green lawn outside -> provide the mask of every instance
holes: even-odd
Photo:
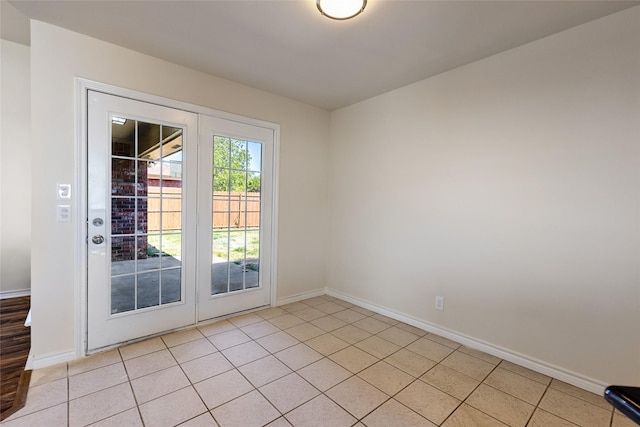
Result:
[[[245,234],[244,230],[239,230],[233,229],[218,229],[214,230],[212,235],[213,243],[213,255],[226,260],[228,254],[231,261],[241,260],[245,258]],[[162,246],[160,246],[160,236],[156,235],[148,235],[148,242],[149,245],[148,254],[157,256],[160,248],[164,254],[181,259],[182,242],[181,238],[182,234],[164,234],[162,237]],[[259,258],[259,229],[255,229],[248,229],[246,232],[246,258]]]
[[[222,229],[213,231],[213,255],[222,258],[227,259],[227,253],[231,261],[241,260],[245,258],[245,234],[244,230],[240,231],[233,229]],[[259,258],[259,229],[248,229],[246,233],[246,258]]]

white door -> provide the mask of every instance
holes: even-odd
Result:
[[[88,260],[87,321],[89,351],[196,323],[196,248],[197,114],[96,92],[88,91],[88,150],[87,167],[88,181],[87,194]]]
[[[273,129],[205,116],[200,119],[200,156],[198,251],[199,255],[198,278],[198,317],[200,321],[266,305],[271,301],[273,213],[273,189],[274,133]]]

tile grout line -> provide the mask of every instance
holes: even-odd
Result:
[[[412,381],[392,395],[387,394],[386,392],[380,389],[375,385],[370,383],[359,375],[361,373],[373,366],[381,362],[384,362],[385,359],[404,349],[409,350],[405,348],[412,343],[420,339],[419,335],[415,339],[408,343],[404,346],[398,346],[399,348],[395,351],[388,355],[382,358],[372,354],[363,349],[356,347],[368,354],[377,359],[376,362],[366,367],[355,373],[352,373],[352,375],[346,379],[332,386],[329,390],[334,388],[352,378],[357,377],[361,380],[378,390],[387,396],[387,399],[386,399],[363,416],[359,418],[353,417],[357,419],[356,423],[361,422],[369,415],[382,406],[387,402],[393,399],[405,407],[409,410],[422,418],[427,419],[410,408],[393,398],[420,379],[420,377],[414,377]],[[347,324],[371,334],[371,336],[349,345],[354,347],[357,343],[378,335],[394,326],[382,321],[381,322],[385,323],[390,326],[381,330],[374,334],[359,327],[353,324],[359,321],[368,318],[374,318],[374,315],[372,315],[359,320]],[[343,409],[349,413],[353,416],[349,411],[337,402],[323,392],[327,398],[331,400]],[[325,358],[329,359],[329,355],[339,352],[340,350],[325,356]],[[333,336],[332,331],[326,333]],[[402,372],[404,372],[400,368],[395,368]],[[381,337],[377,338],[385,339]],[[398,345],[394,343],[390,344]],[[435,367],[439,363],[436,363]],[[374,319],[379,321],[379,319]]]
[[[260,359],[255,360],[260,360],[267,357],[271,356],[278,360],[290,369],[292,372],[282,377],[273,380],[267,383],[262,385],[261,387],[271,384],[291,374],[295,374],[308,384],[315,390],[319,392],[319,394],[301,403],[295,407],[284,413],[279,409],[269,400],[267,396],[265,396],[259,388],[254,386],[254,390],[255,390],[268,402],[276,409],[281,416],[276,419],[282,418],[288,421],[286,414],[290,413],[296,409],[301,407],[319,396],[324,395],[324,392],[318,389],[305,378],[298,373],[299,370],[311,365],[327,357],[328,356],[323,355],[323,357],[317,361],[312,362],[299,368],[296,370],[294,370],[289,366],[281,360],[273,353],[267,349],[262,346],[258,343],[256,339],[253,339],[254,342],[266,351],[267,351],[268,355]],[[253,385],[249,379],[245,377],[243,373],[238,369],[240,367],[235,367],[240,373],[249,383]],[[286,329],[282,329],[278,326],[274,325],[281,332],[285,332],[286,334]],[[266,336],[272,335],[279,332],[274,333],[263,336],[258,338],[258,339],[262,338]],[[306,323],[311,323],[309,321],[302,319]],[[299,325],[297,325],[290,328],[287,328],[288,330]],[[299,340],[301,345],[305,343]],[[273,420],[266,424],[271,423],[276,420]],[[286,350],[283,349],[279,351]],[[307,346],[308,348],[312,347]],[[247,363],[248,364],[254,361]],[[271,322],[268,323],[272,324]],[[297,310],[300,311],[302,310]],[[269,320],[264,320],[267,321]],[[286,347],[289,348],[291,347]],[[311,349],[314,350],[316,349]]]
[[[252,391],[256,391],[258,393],[279,413],[279,417],[273,420],[269,421],[266,425],[284,416],[284,414],[263,394],[261,390],[252,383],[239,368],[239,366],[234,365],[231,361],[227,359],[238,373],[253,387]],[[240,366],[244,366],[259,360],[261,360],[267,357],[272,356],[274,357],[270,351],[260,345],[256,340],[252,339],[253,342],[262,348],[267,351],[268,355],[258,359],[252,361]],[[218,406],[220,407],[252,392],[250,391]],[[265,385],[269,384],[278,380],[279,378],[262,385],[261,388]],[[222,355],[226,358],[224,354]],[[212,409],[210,412],[214,410]]]
[[[538,409],[539,409],[539,406],[550,387],[552,382],[552,380],[550,380],[546,385],[545,389],[541,395],[540,396],[534,408],[534,410],[531,415],[528,419],[526,425],[528,425]],[[541,407],[540,410],[542,410]]]
[[[440,425],[443,425],[448,419],[452,417],[455,412],[464,404],[466,404],[474,409],[479,411],[493,419],[495,419],[500,422],[503,422],[478,408],[476,408],[468,403],[466,403],[467,399],[481,386],[489,375],[496,370],[500,363],[499,361],[490,372],[485,376],[483,380],[478,383],[467,395],[464,399],[461,400],[459,405],[446,417]],[[441,363],[440,362],[429,370],[433,369]],[[462,375],[467,375],[462,373]],[[446,393],[445,391],[441,390],[442,391]]]
[[[337,338],[340,339],[340,337],[336,337],[333,333],[334,331],[350,325],[365,332],[370,334],[370,337],[368,337],[353,343],[346,343],[350,345],[346,347],[353,346],[356,344],[372,337],[377,337],[381,339],[385,339],[384,338],[377,336],[381,333],[394,327],[395,325],[390,324],[379,319],[375,318],[375,314],[369,315],[368,316],[361,313],[359,313],[366,317],[352,322],[346,322],[345,321],[346,325],[335,329],[331,331],[324,331],[324,335],[328,334]],[[404,346],[398,346],[399,348],[395,351],[388,355],[382,358],[372,354],[363,349],[356,347],[368,354],[377,359],[377,361],[370,365],[355,373],[351,372],[352,375],[338,383],[333,385],[328,391],[336,387],[354,377],[358,377],[360,380],[364,381],[368,384],[381,392],[387,396],[387,399],[386,399],[363,416],[359,418],[355,417],[356,419],[356,424],[360,422],[370,414],[379,408],[392,399],[403,390],[420,379],[419,377],[415,377],[412,381],[400,390],[393,395],[389,395],[385,392],[374,385],[369,383],[367,380],[359,376],[359,372],[360,373],[381,362],[388,357],[398,352],[403,349],[406,349],[407,346],[416,341],[422,337],[416,336],[416,339],[408,343]],[[384,323],[389,326],[381,330],[376,333],[372,333],[357,326],[354,324],[367,318],[371,318],[380,322]],[[322,394],[348,413],[353,416],[355,414],[352,414],[338,402],[331,398],[325,391]],[[340,351],[340,350],[337,351],[322,357],[331,360],[329,356],[336,353]],[[412,409],[407,407],[407,409],[414,413],[422,418],[424,418],[422,415],[418,414]],[[328,316],[336,317],[333,315],[346,309],[326,315]],[[404,372],[401,369],[395,368],[402,372]],[[400,402],[399,403],[406,407],[405,405]],[[311,323],[309,320],[307,323]],[[306,341],[314,339],[312,338]],[[396,345],[398,344],[392,343],[390,343]],[[404,331],[410,333],[412,332]],[[438,365],[436,364],[434,367]]]
[[[328,356],[331,354],[325,355],[321,353],[320,353],[323,357],[320,359],[303,366],[302,366],[296,370],[293,370],[291,371],[312,387],[319,392],[319,394],[306,401],[301,403],[295,407],[284,413],[278,410],[283,418],[287,420],[286,415],[305,405],[307,403],[319,397],[319,396],[323,396],[333,402],[348,413],[349,414],[353,416],[353,414],[352,414],[344,408],[337,402],[336,402],[327,395],[325,391],[322,391],[318,389],[312,384],[304,377],[298,373],[298,371],[307,367],[324,359],[330,360],[331,361]],[[350,372],[351,375],[345,379],[332,386],[329,390],[344,382],[353,377],[357,375],[355,374]],[[318,351],[309,346],[305,344],[305,342],[315,338],[315,337],[309,339],[305,341],[300,341],[300,344],[304,344],[309,348],[316,352]],[[328,334],[335,336],[329,331],[327,331],[323,330],[324,333],[317,336],[322,336]],[[311,324],[312,320],[311,321],[303,319],[297,316],[296,316],[304,321],[305,322],[301,324]],[[300,325],[296,325],[286,329],[281,329],[279,330],[286,333],[286,330],[291,329]],[[272,353],[267,350],[271,356],[275,357],[278,361],[279,359],[281,363],[283,363],[276,355]],[[270,384],[280,379],[285,377],[281,377],[282,378],[277,379],[274,380],[267,384]],[[331,316],[331,314],[329,314],[325,313],[325,316],[320,316],[323,317]],[[358,423],[359,421],[356,417],[352,417],[357,420],[356,421],[354,425]],[[268,398],[264,395],[262,396],[270,402]],[[290,370],[292,368],[285,363],[285,364],[286,367],[287,365]],[[315,306],[311,306],[311,308],[315,308]],[[306,309],[301,309],[303,310],[298,310],[296,311],[301,311]],[[295,315],[296,314],[292,313],[291,314],[295,316]],[[320,304],[316,304],[318,305],[322,304],[321,302]],[[258,345],[260,344],[256,342]],[[291,375],[291,374],[287,374],[287,375]],[[260,390],[257,391],[260,392]],[[339,310],[342,311],[344,310]],[[337,319],[340,320],[342,319]],[[335,337],[338,338],[340,337]]]
[[[135,392],[133,388],[132,380],[129,374],[129,370],[128,370],[121,351],[119,347],[117,350],[127,376],[127,380],[132,394],[135,402],[136,411],[143,426],[145,426],[145,421],[142,415],[139,402],[138,404],[138,399]],[[161,340],[165,346],[167,345]]]
[[[194,384],[189,377],[182,366],[177,359],[171,350],[167,345],[166,341],[160,337],[167,348],[172,357],[189,383],[189,385],[194,391],[202,403],[205,408],[205,412],[198,414],[193,417],[183,421],[179,424],[182,424],[198,417],[204,414],[209,413],[212,419],[218,424],[217,422],[211,413],[207,405],[196,389]],[[200,333],[206,340],[210,342],[204,334],[196,327],[194,329]],[[144,420],[141,413],[139,405],[138,406],[138,411],[144,426]],[[167,395],[183,389],[178,389],[180,390],[175,390],[162,396],[156,398],[152,400],[154,400]],[[220,352],[215,345],[212,342],[211,344],[218,352]]]
[[[538,410],[545,412],[540,406],[545,397],[551,390],[582,402],[595,408],[604,409],[602,406],[595,404],[579,395],[574,395],[571,389],[567,392],[561,389],[554,387],[554,379],[552,378],[545,384],[503,366],[504,360],[500,359],[483,378],[471,390],[464,399],[460,399],[437,387],[426,382],[422,377],[440,365],[448,358],[457,353],[463,354],[481,362],[492,363],[476,355],[467,353],[463,349],[467,347],[459,345],[455,348],[449,346],[429,338],[430,335],[435,337],[435,334],[427,333],[421,336],[399,327],[398,328],[417,337],[404,345],[399,344],[379,335],[403,322],[398,322],[392,324],[376,318],[377,314],[366,314],[352,308],[358,306],[346,307],[343,309],[330,313],[314,308],[324,303],[320,302],[313,305],[307,304],[307,308],[300,308],[298,304],[298,309],[291,312],[285,309],[277,315],[272,317],[266,318],[256,314],[259,319],[249,323],[245,324],[229,322],[234,328],[232,329],[208,336],[200,330],[197,325],[193,328],[201,335],[201,337],[209,342],[215,350],[212,354],[219,353],[241,377],[251,385],[252,390],[235,397],[227,402],[221,404],[210,410],[204,401],[201,395],[196,391],[200,400],[206,408],[206,411],[181,422],[185,422],[203,415],[207,411],[216,423],[217,421],[212,413],[213,409],[223,406],[250,393],[255,390],[276,410],[280,416],[270,422],[270,423],[280,418],[286,419],[285,415],[305,405],[312,400],[318,397],[323,396],[328,399],[356,419],[356,424],[376,411],[387,403],[404,390],[419,381],[459,401],[456,406],[439,425],[446,423],[459,409],[479,387],[483,384],[490,388],[510,396],[518,400],[533,406],[533,411],[526,420],[525,425],[529,424]],[[292,371],[282,377],[270,381],[260,386],[263,387],[289,375],[294,373],[306,383],[319,393],[319,394],[299,404],[287,412],[283,412],[274,406],[268,398],[245,375],[240,368],[254,362],[269,357],[273,357]],[[326,359],[334,363],[330,356],[350,347],[357,349],[373,357],[375,361],[371,364],[356,372],[352,372],[348,368],[349,376],[333,385],[328,389],[324,391],[318,389],[312,383],[299,373],[299,371],[313,364]],[[361,417],[356,417],[339,403],[326,394],[328,391],[355,377],[377,390],[383,393],[386,397],[383,401],[371,409]],[[282,332],[290,336],[286,331],[301,325],[309,325],[319,327],[311,322],[325,317],[330,317],[343,323],[345,325],[329,330],[320,327],[322,334],[309,338],[304,341],[293,337],[298,343],[272,352],[258,342],[259,339],[265,338]],[[500,368],[523,379],[532,381],[539,384],[544,384],[544,390],[537,399],[536,403],[532,404],[506,391],[484,382]],[[385,362],[397,370],[413,377],[410,382],[392,394],[388,394],[375,385],[360,376],[363,372],[380,363]],[[124,369],[129,387],[133,396],[138,415],[143,425],[145,424],[140,409],[138,398],[135,393],[129,371],[120,348],[116,348],[119,362],[108,363],[103,366],[99,366],[71,375],[71,363],[67,362],[65,367],[66,377],[66,402],[67,422],[71,423],[71,377],[75,375],[79,375],[87,373],[113,365],[121,363]],[[387,359],[403,350],[404,350],[436,363],[420,375],[414,376],[403,369],[387,361]],[[276,354],[299,344],[303,344],[307,348],[323,356],[319,359],[301,366],[294,370],[276,356]],[[222,352],[224,351],[249,342],[252,342],[262,349],[266,351],[266,355],[237,366]],[[451,350],[447,355],[437,362],[426,357],[409,349],[409,346],[422,338],[445,347]],[[356,345],[360,343],[374,337],[399,347],[387,355],[381,356],[376,356]],[[248,336],[249,340],[245,342],[236,344],[221,350],[211,341],[211,337],[232,331],[233,330],[239,331]],[[338,350],[325,354],[310,346],[307,342],[326,335],[344,342],[347,346]],[[133,358],[126,360],[132,360],[136,358],[166,350],[168,351],[172,359],[180,369],[181,372],[187,379],[189,386],[195,390],[195,384],[187,374],[182,365],[171,350],[172,348],[201,339],[197,338],[169,347],[163,336],[158,336],[163,345],[162,349],[139,355]],[[263,321],[275,326],[277,331],[253,338],[241,329]],[[370,336],[353,342],[345,340],[335,334],[335,332],[347,326],[351,326],[366,333],[370,334]],[[302,323],[283,329],[269,321],[288,314],[300,319]],[[355,325],[358,322],[367,319],[372,319],[384,323],[386,327],[374,333]],[[323,316],[310,320],[305,320],[294,313],[308,309],[315,309],[323,312]],[[352,310],[366,317],[353,321],[346,321],[334,315],[347,310]],[[612,409],[606,409],[610,411],[608,422],[609,427],[613,425],[615,417],[615,411]],[[401,405],[422,418],[427,418],[401,402],[396,400]],[[110,387],[92,392],[76,398],[77,399],[111,388],[121,385],[117,384]],[[92,422],[101,421],[121,414],[133,408],[129,408],[116,414],[112,414],[107,417]],[[559,415],[549,412],[550,415],[557,417],[568,422],[573,423],[565,418],[565,414]],[[141,378],[173,367],[169,367],[145,374],[135,379]],[[470,406],[493,419],[495,418],[473,406]],[[207,356],[203,355],[183,362],[185,363]],[[171,393],[167,393],[153,398],[152,401],[163,397]],[[459,374],[467,377],[469,376],[464,373],[454,369]],[[36,413],[42,411],[43,409],[33,412]],[[474,377],[468,377],[477,381]],[[223,373],[218,373],[214,377]],[[344,370],[344,366],[337,364],[341,366]]]

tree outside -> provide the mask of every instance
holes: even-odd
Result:
[[[247,147],[247,142],[242,140],[226,137],[214,136],[214,152],[213,191],[220,191],[243,192],[260,192],[260,174],[249,170],[252,158],[250,152]]]

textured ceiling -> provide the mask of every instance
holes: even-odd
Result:
[[[360,101],[474,61],[630,7],[640,5],[639,1],[427,1],[370,0],[363,14],[350,21],[332,21],[320,15],[313,0],[283,1],[59,1],[55,0],[37,1],[20,0],[9,2],[24,15],[196,69],[330,110]]]

